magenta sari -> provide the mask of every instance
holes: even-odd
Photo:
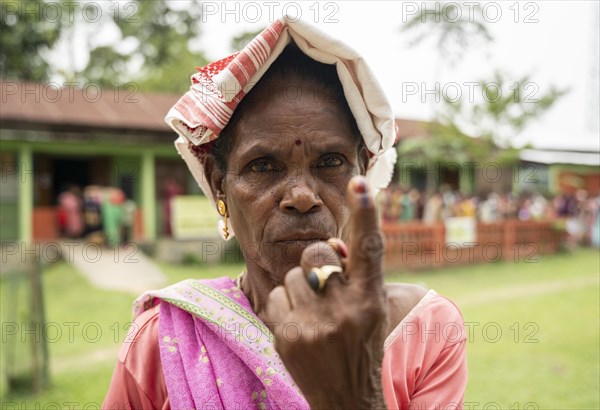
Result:
[[[159,345],[161,360],[171,408],[182,409],[310,409],[308,404],[288,373],[273,346],[273,335],[254,313],[247,298],[230,277],[211,280],[187,280],[158,291],[151,291],[144,294],[134,302],[134,318],[153,305],[160,303],[159,334]]]

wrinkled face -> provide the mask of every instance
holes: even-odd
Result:
[[[234,128],[234,143],[227,160],[227,172],[222,183],[222,193],[228,209],[230,220],[248,263],[257,265],[271,274],[274,283],[280,283],[286,272],[298,264],[302,250],[310,243],[334,237],[346,239],[348,232],[349,209],[346,198],[346,187],[352,176],[363,173],[368,159],[365,148],[359,150],[346,116],[338,103],[323,96],[316,87],[304,81],[295,82],[292,94],[288,85],[277,80],[253,92],[255,96]]]

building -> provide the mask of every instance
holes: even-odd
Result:
[[[475,194],[485,192],[504,192],[511,191],[513,187],[512,178],[512,167],[488,161],[484,158],[475,160],[465,153],[455,148],[448,147],[449,151],[443,151],[444,161],[439,161],[434,164],[427,164],[422,153],[415,155],[399,155],[393,181],[401,186],[409,186],[419,190],[432,192],[444,188],[462,192],[466,194]],[[398,131],[398,145],[417,143],[421,150],[427,145],[432,146],[436,144],[428,144],[434,136],[435,130],[440,125],[432,122],[396,118],[396,124]],[[477,140],[473,138],[473,144],[479,144]]]
[[[166,113],[179,96],[141,93],[134,89],[106,90],[91,86],[81,89],[70,87],[59,88],[55,85],[5,80],[0,81],[1,98],[0,107],[0,241],[16,241],[48,240],[58,237],[54,210],[58,196],[69,183],[83,187],[91,184],[119,187],[138,204],[136,239],[152,241],[165,232],[163,207],[165,201],[164,184],[175,184],[180,187],[180,192],[190,194],[200,192],[184,164],[180,159],[173,145],[176,134],[162,121]]]
[[[16,241],[51,240],[59,237],[55,208],[58,196],[70,183],[81,187],[92,185],[119,187],[138,204],[136,240],[151,241],[168,234],[165,207],[168,187],[175,185],[180,194],[200,194],[198,187],[174,148],[175,133],[163,122],[164,115],[177,100],[178,96],[141,93],[133,89],[103,90],[90,85],[82,89],[0,79],[0,241]],[[564,147],[535,145],[533,149],[522,150],[520,164],[500,170],[503,179],[495,179],[499,169],[474,169],[474,173],[466,171],[463,164],[451,161],[431,169],[411,158],[400,158],[393,182],[423,190],[431,183],[436,189],[443,185],[468,193],[481,191],[534,190],[551,193],[568,193],[579,188],[586,189],[593,195],[598,195],[600,180],[600,151],[598,139],[585,138],[586,143],[578,149],[572,138],[564,138]],[[413,138],[424,139],[431,138],[431,123],[397,118],[400,144]],[[186,210],[197,219],[210,212],[198,211],[196,202]],[[213,229],[214,221],[204,223]]]
[[[600,139],[591,132],[581,132],[562,137],[554,136],[545,140],[540,138],[533,141],[531,148],[523,149],[520,153],[521,165],[518,175],[515,175],[515,184],[518,190],[529,191],[537,191],[552,194],[565,194],[572,195],[578,190],[585,190],[592,196],[600,196]]]

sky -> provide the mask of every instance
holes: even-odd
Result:
[[[230,54],[230,40],[238,34],[263,28],[273,19],[281,17],[286,13],[293,18],[299,17],[315,25],[328,34],[341,40],[361,53],[386,91],[395,115],[400,118],[432,120],[436,105],[432,94],[426,92],[438,85],[451,98],[459,97],[468,104],[471,94],[476,100],[481,98],[481,88],[468,85],[491,76],[495,70],[500,70],[516,80],[526,75],[530,75],[530,84],[516,84],[524,94],[534,98],[552,86],[570,90],[548,112],[512,140],[518,145],[529,142],[540,148],[562,148],[600,151],[600,140],[598,127],[599,109],[599,4],[598,0],[580,1],[456,1],[465,17],[476,12],[473,4],[482,7],[479,11],[494,39],[492,43],[472,45],[458,63],[452,64],[439,57],[434,44],[424,43],[415,47],[409,47],[410,34],[401,32],[401,28],[419,9],[441,7],[450,2],[394,1],[265,1],[203,1],[202,35],[191,47],[202,50],[212,61]],[[184,9],[188,4],[181,0],[171,0],[176,7]],[[99,41],[110,42],[111,33],[96,36]],[[448,14],[450,20],[456,17]]]
[[[598,1],[537,1],[457,2],[465,16],[474,9],[470,4],[480,5],[483,9],[481,13],[495,40],[489,44],[475,46],[469,49],[462,60],[452,65],[438,59],[433,43],[425,43],[416,47],[409,47],[409,34],[399,30],[418,9],[443,7],[444,3],[376,1],[316,2],[256,2],[227,5],[220,2],[205,2],[203,33],[199,45],[213,60],[229,54],[230,39],[237,34],[266,26],[270,17],[281,17],[285,10],[292,16],[301,16],[332,36],[339,38],[362,54],[387,92],[395,114],[400,118],[432,119],[435,103],[433,96],[426,93],[437,83],[451,98],[460,94],[462,99],[469,99],[469,90],[476,99],[482,89],[469,87],[468,83],[490,77],[495,70],[500,69],[516,79],[529,74],[532,84],[519,84],[524,93],[534,98],[552,85],[569,89],[569,93],[561,98],[552,109],[517,137],[516,143],[533,142],[536,146],[558,148],[587,148],[600,146],[597,124],[598,113]]]

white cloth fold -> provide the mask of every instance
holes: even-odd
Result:
[[[371,155],[366,174],[367,183],[374,193],[388,185],[391,179],[396,159],[396,152],[393,146],[396,140],[395,122],[391,108],[383,90],[365,61],[356,51],[303,21],[292,21],[284,17],[274,22],[256,37],[241,51],[202,68],[192,76],[193,86],[169,111],[165,120],[179,135],[175,145],[203,192],[215,203],[201,165],[189,146],[190,142],[197,146],[214,140],[226,126],[238,104],[263,75],[292,38],[301,51],[314,60],[328,64],[335,64],[349,107],[356,120],[358,128]]]

